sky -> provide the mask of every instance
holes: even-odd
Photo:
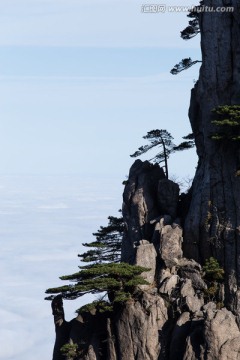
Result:
[[[199,64],[176,76],[170,75],[170,69],[183,58],[200,59],[199,36],[187,42],[180,38],[179,33],[187,24],[186,12],[145,13],[141,11],[143,5],[151,2],[116,0],[0,0],[0,231],[2,242],[0,268],[2,290],[0,300],[1,326],[0,333],[0,359],[19,360],[32,360],[33,351],[35,360],[50,359],[54,340],[54,330],[49,302],[43,300],[45,288],[59,285],[58,276],[75,272],[79,262],[77,255],[82,250],[81,243],[92,240],[91,234],[107,222],[107,216],[116,214],[121,205],[122,182],[125,178],[133,161],[129,156],[145,143],[142,136],[152,129],[167,129],[174,137],[176,143],[181,142],[181,137],[191,132],[188,115],[191,88],[198,77]],[[185,153],[173,154],[169,161],[170,176],[180,178],[193,176],[197,160],[194,149]],[[74,317],[74,310],[80,306],[66,302],[65,307],[68,320]],[[193,5],[196,1],[181,3],[177,0],[171,0],[168,5]]]
[[[1,100],[0,115],[0,174],[45,174],[80,173],[105,174],[111,172],[126,175],[133,159],[128,156],[143,144],[142,136],[152,129],[159,128],[167,128],[178,142],[185,135],[191,131],[187,115],[191,88],[198,76],[199,65],[176,76],[170,75],[170,69],[184,57],[200,58],[198,37],[190,41],[184,41],[179,37],[180,31],[188,24],[187,12],[167,13],[141,13],[142,1],[96,0],[57,0],[0,0],[0,96]],[[176,159],[174,171],[182,175],[194,172],[194,167],[187,167]],[[170,5],[179,5],[179,1],[173,0]],[[194,158],[194,151],[185,156]]]

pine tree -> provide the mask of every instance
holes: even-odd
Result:
[[[195,145],[194,135],[195,134],[191,133],[183,137],[184,140],[188,140],[181,143],[173,148],[174,151],[181,151],[189,149],[194,147]]]
[[[69,280],[75,284],[66,285],[54,288],[47,289],[46,294],[61,294],[64,299],[75,299],[89,293],[93,294],[107,292],[110,302],[123,302],[130,298],[135,289],[139,285],[145,285],[149,283],[140,276],[142,273],[151,269],[125,263],[110,263],[106,264],[97,264],[82,266],[79,267],[80,271],[71,275],[61,276],[60,280]],[[52,295],[45,298],[48,300],[51,300],[56,296]]]
[[[193,20],[190,20],[187,27],[182,31],[181,32],[181,38],[185,40],[188,40],[194,37],[200,33],[199,20],[199,12],[201,12],[201,9],[203,5],[203,1],[200,1],[200,5],[195,7],[192,11],[191,10],[187,16]]]
[[[224,272],[223,268],[221,268],[218,261],[213,257],[211,257],[205,261],[205,265],[203,267],[203,277],[207,284],[207,289],[205,289],[205,297],[206,297],[208,301],[215,301],[217,302],[217,306],[221,307],[224,306],[220,297],[220,291],[221,283],[223,282],[224,278]]]
[[[224,272],[223,268],[221,268],[218,261],[214,257],[210,257],[210,258],[206,260],[204,267],[203,265],[204,278],[209,281],[220,281],[224,279]]]
[[[148,132],[146,136],[143,136],[143,138],[149,140],[150,144],[139,147],[137,151],[133,154],[129,156],[134,157],[138,157],[152,149],[156,147],[160,147],[160,151],[154,157],[149,160],[159,164],[164,163],[163,167],[165,172],[166,177],[168,178],[168,161],[170,154],[175,152],[185,150],[194,147],[195,145],[193,134],[190,134],[182,138],[188,140],[176,146],[173,142],[173,138],[171,134],[166,130],[160,129],[162,130],[156,129],[158,130],[152,130]]]
[[[176,75],[185,70],[186,70],[197,63],[202,62],[198,60],[194,60],[194,61],[189,57],[190,58],[185,58],[183,59],[171,69],[170,73],[173,75]]]
[[[223,105],[216,108],[212,110],[213,115],[216,119],[210,121],[220,130],[213,134],[212,133],[211,139],[223,142],[226,142],[229,146],[229,141],[235,142],[240,141],[240,105]]]
[[[46,294],[61,294],[64,299],[75,299],[89,293],[94,294],[107,292],[111,305],[115,302],[123,302],[130,298],[135,289],[139,285],[145,285],[149,283],[140,276],[142,272],[150,270],[146,268],[134,265],[130,265],[125,263],[119,263],[120,261],[122,238],[125,227],[124,222],[122,217],[118,217],[108,216],[109,222],[107,226],[101,226],[99,230],[92,234],[96,237],[96,241],[82,244],[93,249],[79,255],[83,262],[91,263],[84,266],[78,266],[81,270],[71,275],[61,276],[60,279],[73,282],[73,284],[64,285],[59,287],[47,289]],[[51,295],[45,298],[47,300],[53,300],[56,295]],[[90,308],[92,304],[88,304],[90,306]]]
[[[158,164],[164,163],[163,168],[164,168],[166,177],[168,178],[168,165],[167,161],[175,145],[174,145],[172,141],[173,139],[172,135],[166,130],[160,129],[162,130],[156,129],[158,130],[152,130],[147,133],[147,135],[143,136],[143,138],[149,140],[150,144],[139,147],[137,151],[133,154],[129,156],[134,157],[138,157],[143,154],[156,147],[160,147],[160,151],[152,158],[148,161],[152,161],[155,163],[160,163]]]
[[[193,10],[189,12],[187,16],[192,19],[188,22],[188,26],[182,31],[181,31],[180,35],[183,40],[189,40],[191,39],[200,33],[199,18],[199,13],[203,11],[203,1],[200,1],[200,3],[197,7],[196,5]],[[202,62],[199,60],[193,60],[189,57],[190,58],[185,58],[183,59],[171,69],[170,73],[173,75],[176,75],[185,70],[196,64]]]
[[[108,218],[109,222],[107,226],[101,226],[97,232],[92,234],[97,238],[94,242],[87,243],[83,243],[83,246],[87,247],[92,249],[78,256],[80,257],[82,262],[93,262],[97,263],[108,262],[120,262],[121,254],[121,247],[123,234],[125,229],[125,225],[123,217],[119,217],[109,216]]]

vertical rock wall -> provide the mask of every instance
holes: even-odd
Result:
[[[240,178],[235,175],[240,165],[239,146],[222,146],[211,139],[211,135],[217,130],[211,122],[212,118],[212,110],[219,105],[225,105],[240,104],[240,2],[236,0],[231,1],[213,0],[205,0],[203,5],[217,7],[234,6],[234,12],[203,12],[200,16],[202,63],[199,79],[192,91],[189,113],[190,120],[195,137],[199,162],[193,184],[191,205],[186,221],[184,231],[184,254],[188,257],[202,262],[211,256],[217,258],[224,267],[225,273],[226,302],[235,313],[239,312],[240,263],[240,238],[239,234],[240,224]]]

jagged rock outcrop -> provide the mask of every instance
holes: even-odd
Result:
[[[194,289],[205,290],[207,287],[206,283],[203,280],[201,274],[201,267],[196,261],[192,260],[188,260],[185,258],[183,258],[178,261],[179,270],[178,271],[180,277],[184,279],[190,279],[194,288]]]
[[[154,196],[157,192],[159,180],[166,178],[163,171],[158,165],[152,165],[147,161],[143,162],[140,160],[136,160],[132,166],[129,173],[129,177],[123,193],[123,206],[122,213],[127,225],[127,231],[123,239],[122,248],[122,261],[134,263],[136,254],[136,247],[142,239],[147,240],[151,239],[152,227],[153,227],[149,221],[160,215],[159,214],[157,197]]]
[[[55,330],[56,334],[56,339],[53,352],[53,359],[56,360],[63,360],[64,358],[60,350],[64,344],[68,343],[69,339],[70,331],[70,327],[69,323],[65,320],[65,316],[64,311],[62,297],[60,296],[56,296],[54,300],[52,302],[52,313],[54,317]]]
[[[229,142],[227,146],[211,139],[211,135],[217,131],[215,126],[211,121],[213,117],[212,110],[220,105],[227,105],[240,104],[240,73],[239,69],[240,57],[240,0],[225,1],[221,0],[205,0],[204,5],[216,8],[230,6],[234,7],[234,12],[201,12],[200,17],[202,60],[199,79],[192,91],[189,115],[191,124],[195,138],[199,161],[192,187],[192,200],[185,224],[184,247],[184,253],[187,258],[194,258],[198,263],[211,256],[217,258],[224,267],[226,280],[225,284],[226,296],[226,302],[237,315],[240,309],[239,295],[240,277],[239,255],[240,251],[239,243],[240,235],[240,183],[239,178],[236,174],[240,164],[240,158],[239,145]]]
[[[136,249],[136,253],[135,264],[141,266],[145,267],[150,269],[150,270],[143,273],[142,272],[142,277],[151,284],[153,284],[155,280],[156,263],[157,253],[153,244],[149,243],[149,241],[145,240],[141,240],[138,245]],[[146,285],[142,285],[141,289],[146,289],[150,286]]]
[[[161,344],[159,341],[159,332],[161,332],[167,320],[167,308],[163,299],[157,295],[144,292],[137,302],[127,303],[123,311],[119,313],[117,317],[113,320],[115,325],[116,337],[117,358],[124,360],[133,360],[138,359],[153,360],[157,359],[161,350]]]
[[[176,224],[172,224],[174,225],[164,225],[160,231],[159,246],[159,253],[161,258],[167,267],[171,267],[174,266],[177,260],[182,257],[182,229]]]
[[[164,276],[163,281],[160,281],[161,286],[160,286],[159,290],[160,294],[164,294],[169,296],[169,298],[172,294],[172,293],[176,287],[180,280],[179,276],[175,274],[173,276],[169,271],[168,273],[166,277],[165,278],[166,272],[165,270],[164,272]]]
[[[205,345],[206,359],[209,360],[218,359],[222,360],[229,359],[240,359],[240,335],[238,327],[236,322],[236,318],[231,312],[224,308],[220,310],[216,310],[216,305],[213,303],[208,303],[204,308],[205,315],[204,330]]]
[[[127,224],[127,228],[123,250],[134,255],[133,263],[152,269],[148,272],[143,273],[143,277],[148,280],[149,285],[140,286],[138,291],[133,298],[121,305],[114,305],[113,312],[99,312],[95,310],[83,313],[76,318],[69,322],[65,321],[61,298],[57,297],[53,302],[53,311],[56,329],[56,341],[53,360],[61,360],[65,359],[60,350],[64,343],[79,344],[79,352],[70,359],[87,360],[159,360],[240,359],[240,335],[235,316],[225,308],[217,309],[218,305],[207,300],[206,293],[208,287],[202,276],[202,267],[196,260],[184,258],[181,247],[183,238],[182,228],[173,217],[169,215],[167,205],[165,209],[166,214],[162,214],[159,202],[155,200],[160,198],[159,187],[155,184],[155,193],[146,192],[149,201],[145,201],[145,192],[142,188],[146,186],[146,179],[132,189],[132,197],[128,201],[128,207],[138,209],[144,204],[155,204],[151,209],[153,218],[147,217],[148,207],[144,207],[144,226],[151,225],[148,229],[148,240],[138,238],[137,243],[132,241],[133,231],[132,224],[140,224],[143,211],[126,212],[125,220]],[[138,162],[138,166],[133,168],[137,169],[139,177],[143,179],[147,169],[151,172],[153,168],[145,163]],[[154,166],[154,173],[162,173]],[[152,178],[156,182],[161,180],[157,176]],[[144,175],[141,176],[141,167]],[[169,188],[174,188],[171,183]],[[139,238],[141,232],[137,232]]]
[[[121,305],[114,305],[113,312],[99,312],[95,310],[83,313],[76,318],[69,322],[65,321],[61,298],[57,297],[53,302],[53,311],[56,329],[56,339],[53,360],[61,360],[66,359],[59,349],[67,342],[71,344],[79,344],[79,351],[76,356],[70,359],[87,360],[191,360],[204,359],[208,360],[221,359],[240,359],[240,334],[235,317],[230,311],[223,307],[224,295],[221,284],[218,288],[218,303],[209,302],[208,287],[202,275],[202,267],[197,261],[183,257],[182,247],[183,237],[183,231],[177,218],[173,218],[172,203],[176,187],[170,181],[168,194],[169,202],[169,212],[165,194],[165,214],[162,213],[160,188],[157,184],[162,181],[162,172],[159,167],[137,161],[130,170],[130,182],[125,186],[124,219],[127,226],[124,241],[123,252],[123,259],[127,255],[127,259],[134,264],[150,268],[150,271],[141,274],[148,281],[150,285],[141,285],[132,299]],[[147,181],[147,175],[151,175],[151,181]],[[155,185],[151,192],[149,186]],[[140,237],[148,236],[147,240]],[[173,206],[177,210],[177,203]],[[136,181],[137,177],[142,181]],[[131,196],[128,195],[131,188]]]

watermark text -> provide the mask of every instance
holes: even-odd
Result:
[[[176,12],[190,12],[201,13],[205,12],[214,13],[227,13],[234,12],[234,7],[228,6],[217,7],[209,6],[203,6],[205,5],[199,6],[169,6],[165,4],[143,4],[141,7],[141,12],[146,13],[155,13]]]

